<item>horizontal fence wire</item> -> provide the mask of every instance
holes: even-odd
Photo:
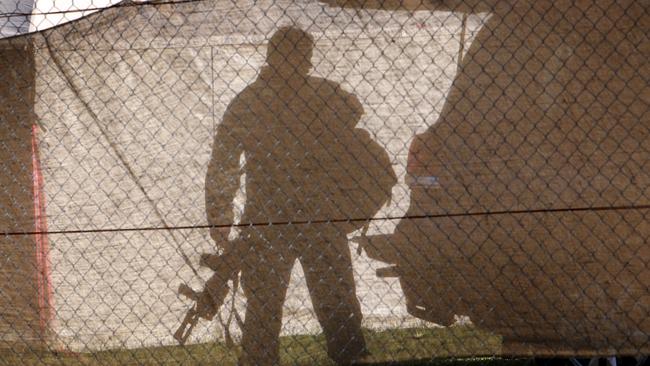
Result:
[[[215,228],[224,229],[253,227],[302,225],[317,224],[338,224],[392,220],[424,219],[475,216],[515,214],[547,213],[560,212],[601,211],[636,210],[646,210],[650,209],[650,205],[641,205],[637,206],[595,207],[560,208],[556,209],[521,210],[507,211],[481,212],[455,213],[432,215],[418,215],[390,216],[366,218],[329,219],[319,220],[289,221],[267,222],[256,222],[233,224],[209,225],[199,225],[164,227],[101,228],[97,229],[87,230],[45,231],[17,232],[8,232],[0,233],[0,235],[12,236],[21,235],[66,234],[96,233],[107,232],[149,231],[168,230],[205,229]]]
[[[149,364],[300,365],[416,363],[575,364],[645,364],[650,347],[650,224],[650,4],[644,1],[358,0],[209,0],[145,1],[79,0],[33,1],[13,0],[0,4],[0,169],[0,364]]]

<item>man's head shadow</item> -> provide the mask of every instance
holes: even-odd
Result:
[[[266,61],[255,83],[251,84],[253,88],[268,94],[275,94],[276,103],[265,110],[257,110],[257,113],[264,112],[261,119],[267,119],[267,114],[275,114],[279,112],[289,113],[289,117],[280,123],[291,126],[303,125],[308,128],[326,127],[332,132],[337,133],[355,128],[364,113],[363,105],[355,95],[344,90],[337,82],[323,78],[310,75],[314,65],[312,59],[314,55],[315,43],[314,37],[308,32],[294,26],[286,26],[280,28],[273,33],[268,42],[266,53]],[[298,139],[308,136],[300,135]]]
[[[307,32],[293,26],[287,26],[279,29],[273,34],[269,41],[266,56],[266,65],[265,70],[273,77],[280,78],[285,80],[297,77],[306,77],[313,66],[312,60],[314,45],[314,38]]]

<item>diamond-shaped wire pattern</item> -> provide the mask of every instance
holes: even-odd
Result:
[[[103,0],[15,1],[0,3],[0,168],[2,175],[0,210],[0,364],[348,364],[475,356],[638,356],[650,353],[650,64],[650,3],[636,0],[320,0],[189,0],[148,2]]]

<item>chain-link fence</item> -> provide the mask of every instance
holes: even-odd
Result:
[[[1,6],[0,89],[2,200],[0,204],[0,364],[343,364],[473,356],[639,356],[650,351],[650,135],[650,3],[644,0],[552,1],[448,0],[380,1],[197,0],[114,3],[30,1]]]

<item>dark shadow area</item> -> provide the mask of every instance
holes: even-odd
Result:
[[[0,49],[0,196],[0,229],[3,233],[0,237],[0,332],[0,348],[5,342],[13,346],[23,345],[29,347],[41,345],[44,322],[40,317],[42,311],[48,310],[39,306],[39,274],[35,236],[27,233],[35,231],[32,162],[32,130],[34,122],[35,67],[34,62],[34,52],[28,42],[16,42],[15,44],[3,45]]]
[[[453,323],[455,314],[468,315],[475,324],[504,336],[504,354],[519,355],[618,353],[629,354],[648,351],[648,293],[648,205],[650,201],[648,98],[648,42],[650,11],[647,5],[637,1],[443,1],[428,1],[427,8],[457,13],[490,12],[490,16],[463,57],[439,119],[425,132],[416,137],[410,148],[407,172],[412,191],[410,209],[393,235],[369,239],[369,255],[396,265],[393,272],[400,277],[410,314],[444,325]],[[418,2],[346,1],[322,1],[332,6],[399,11],[420,9]]]
[[[219,263],[216,257],[211,267],[229,265],[241,270],[242,285],[247,298],[247,307],[243,330],[241,364],[269,365],[278,363],[283,306],[292,268],[296,259],[301,262],[315,313],[325,333],[329,356],[339,364],[346,364],[363,357],[366,352],[365,340],[361,332],[362,315],[356,293],[347,234],[360,228],[365,223],[349,222],[350,219],[370,219],[390,199],[392,186],[397,182],[387,154],[364,130],[354,128],[364,112],[359,100],[336,83],[309,75],[314,40],[311,35],[297,28],[281,28],[271,38],[267,53],[267,62],[256,81],[243,90],[231,103],[217,129],[206,180],[206,208],[212,236],[218,246],[227,250],[222,258],[232,258]],[[229,225],[234,223],[233,202],[244,173],[245,207],[240,222],[245,226],[236,242],[228,242]],[[239,165],[243,153],[246,164]],[[321,223],[294,224],[314,221]]]

